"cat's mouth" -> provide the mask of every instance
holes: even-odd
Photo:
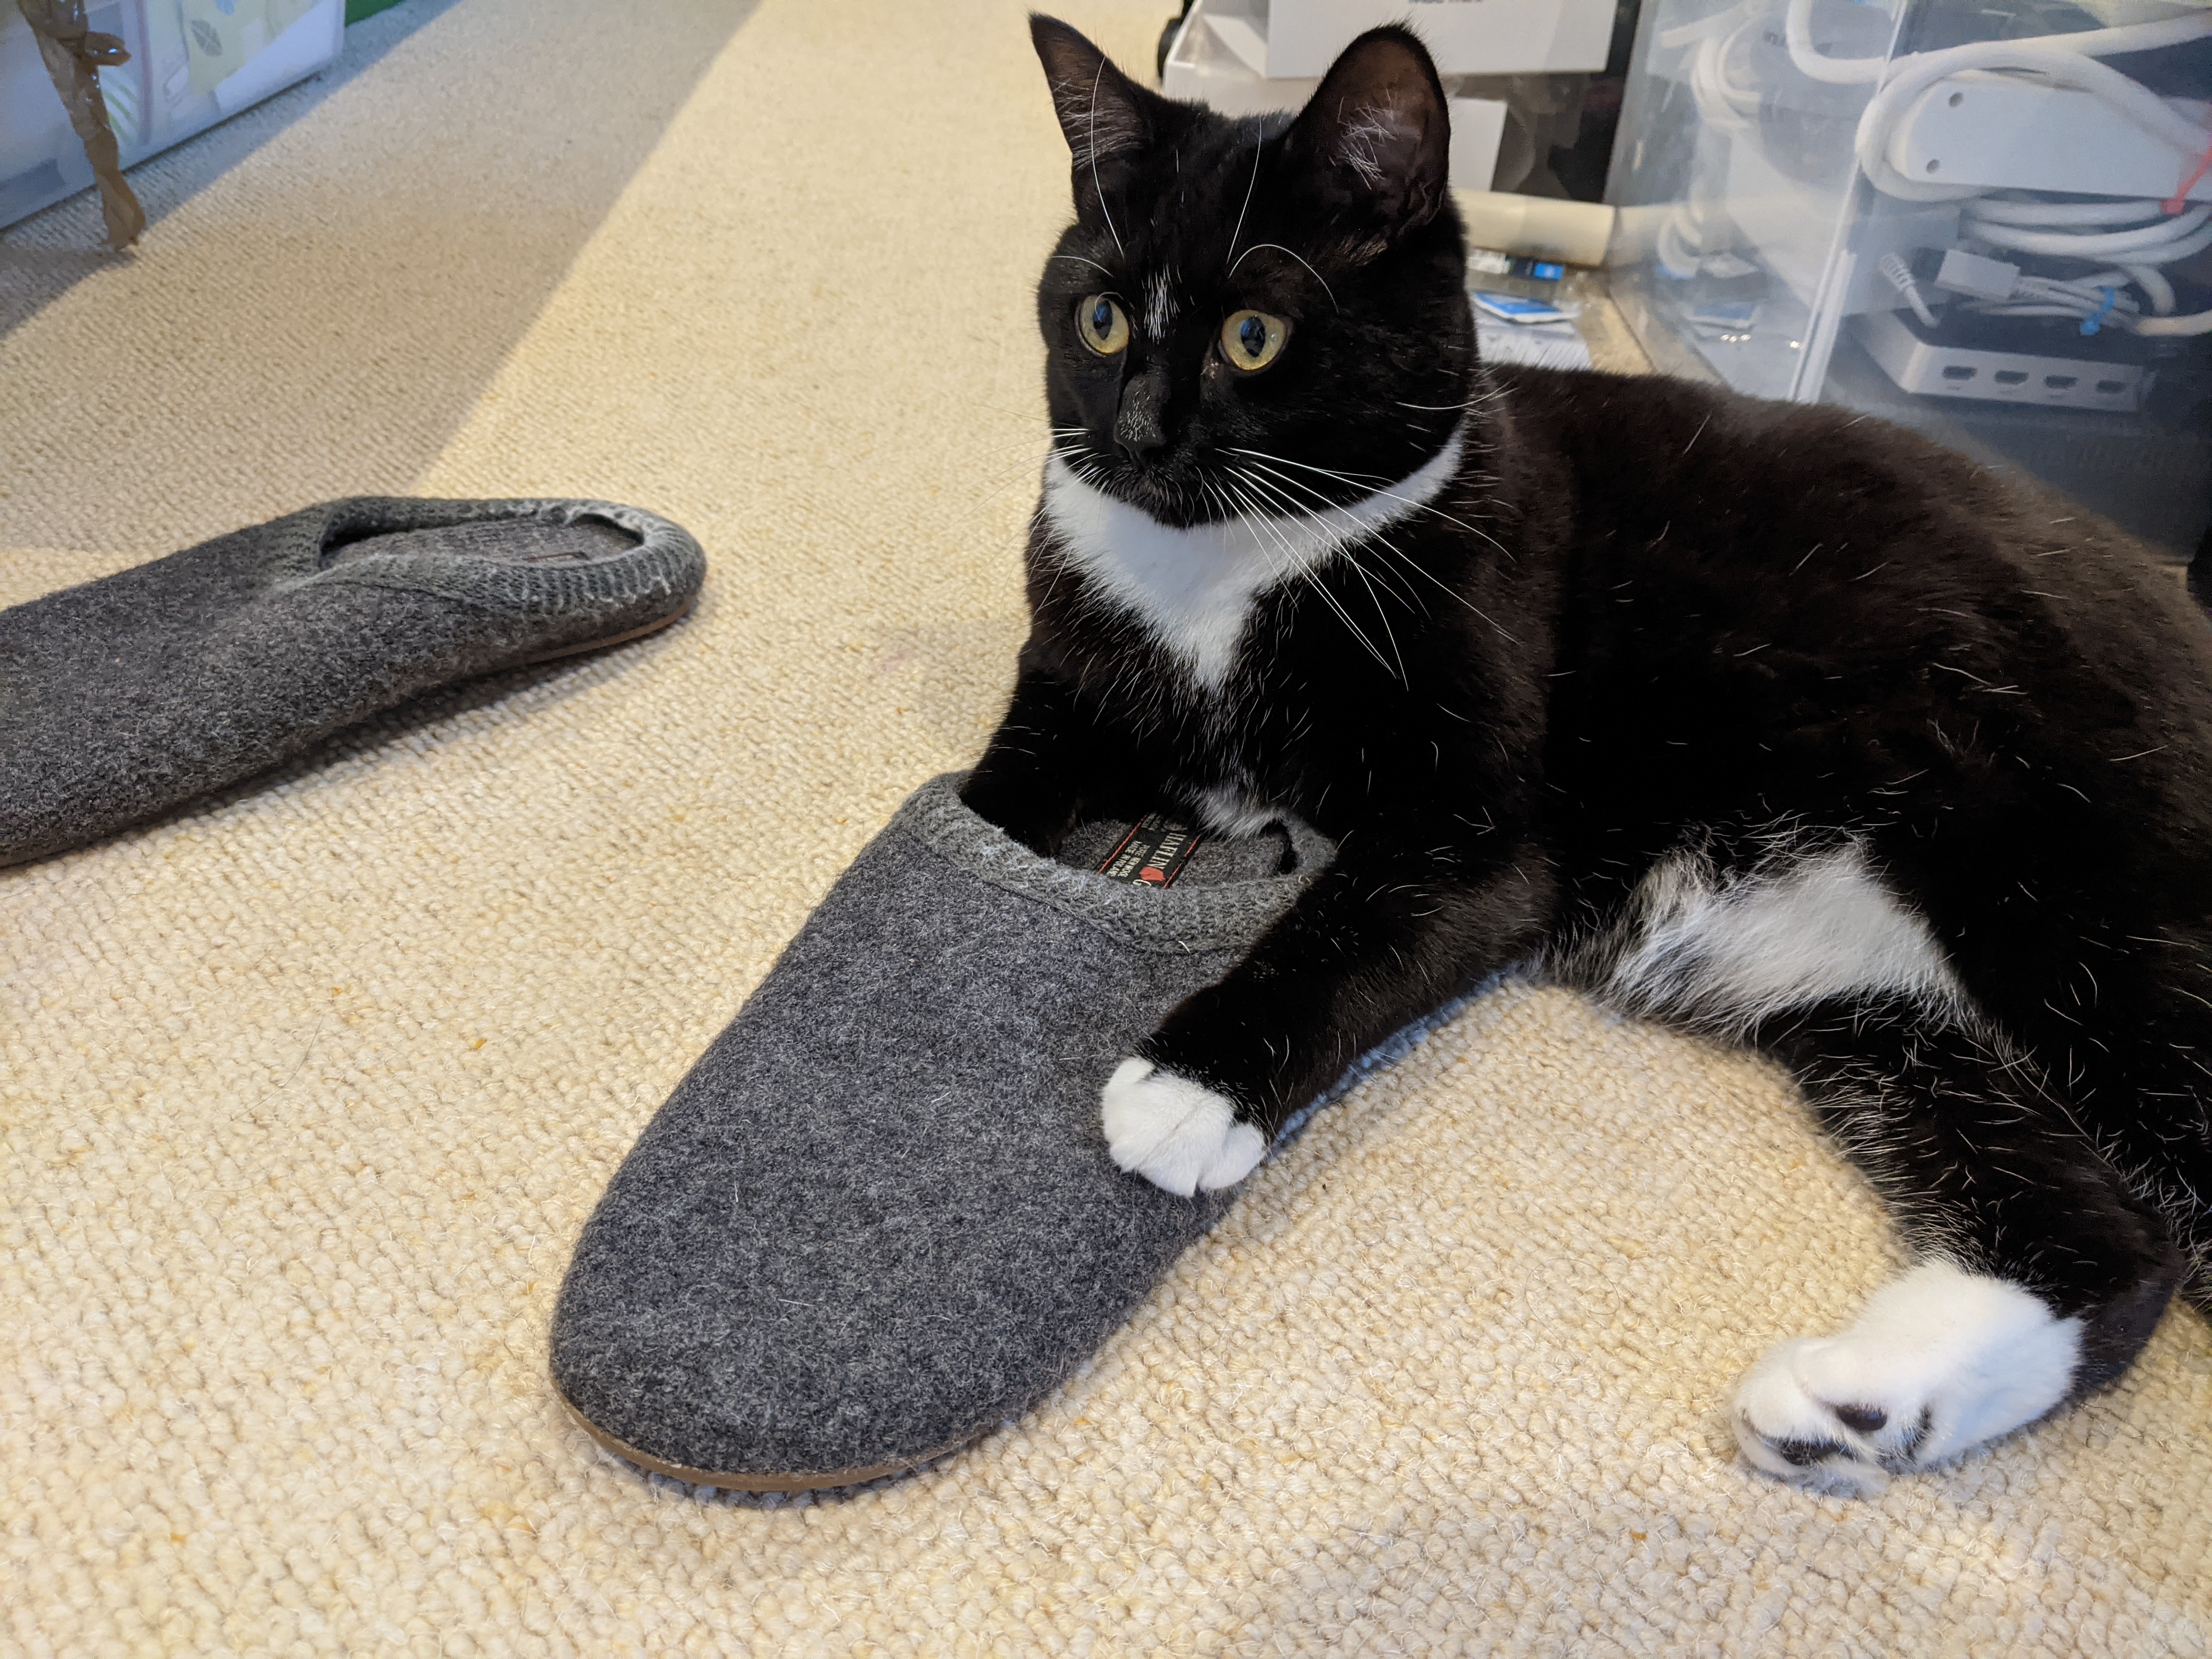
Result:
[[[1159,523],[1181,529],[1235,517],[1237,509],[1218,483],[1210,488],[1203,470],[1186,464],[1164,466],[1117,461],[1085,469],[1090,480],[1103,494],[1140,510]]]
[[[1139,507],[1158,521],[1180,528],[1224,517],[1220,507],[1209,508],[1202,492],[1165,477],[1130,469],[1124,472],[1117,492],[1127,503]]]

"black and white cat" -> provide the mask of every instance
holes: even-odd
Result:
[[[1447,106],[1418,39],[1386,27],[1347,47],[1300,115],[1231,120],[1141,89],[1066,26],[1039,17],[1032,32],[1072,152],[1076,213],[1038,289],[1054,440],[1027,554],[1032,621],[1009,712],[963,792],[973,809],[1042,852],[1079,821],[1173,804],[1224,832],[1295,812],[1339,841],[1338,859],[1233,972],[1183,1003],[1103,1084],[1103,1125],[1116,1161],[1175,1193],[1234,1183],[1256,1165],[1286,1116],[1376,1042],[1511,963],[1532,962],[1621,1008],[1751,1043],[1792,1068],[1830,1130],[1887,1196],[1921,1260],[1842,1334],[1775,1347],[1740,1385],[1733,1415],[1747,1458],[1780,1475],[1860,1485],[1955,1455],[2114,1379],[2142,1346],[2178,1285],[2204,1295],[2212,1229],[2212,629],[2146,550],[2061,501],[2019,489],[1907,433],[1829,409],[1759,403],[1683,382],[1482,366],[1477,358],[1446,167]]]

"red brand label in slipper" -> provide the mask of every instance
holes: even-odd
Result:
[[[1204,838],[1200,832],[1156,812],[1146,815],[1129,830],[1099,868],[1100,872],[1119,880],[1164,887],[1172,884]]]

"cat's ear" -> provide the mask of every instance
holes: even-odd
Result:
[[[1429,54],[1417,36],[1403,27],[1387,25],[1356,38],[1336,59],[1288,133],[1290,147],[1307,162],[1328,206],[1355,217],[1370,217],[1393,234],[1425,224],[1443,207],[1449,185],[1449,114],[1445,94]]]
[[[1073,157],[1079,202],[1097,168],[1137,154],[1147,147],[1152,136],[1149,105],[1154,97],[1119,70],[1091,41],[1067,24],[1039,13],[1030,17],[1031,39],[1045,71],[1058,118]]]

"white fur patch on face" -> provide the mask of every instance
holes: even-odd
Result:
[[[1210,1190],[1234,1185],[1256,1167],[1267,1146],[1258,1127],[1235,1121],[1233,1103],[1194,1081],[1158,1070],[1150,1062],[1133,1058],[1121,1060],[1102,1091],[1102,1115],[1110,1154],[1120,1168],[1143,1176],[1170,1193],[1188,1197],[1201,1187]]]
[[[1732,1411],[1738,1442],[1747,1462],[1784,1480],[1859,1492],[1878,1490],[1890,1474],[1917,1471],[2034,1421],[2066,1398],[2081,1352],[2081,1321],[2055,1318],[2043,1300],[2019,1285],[1936,1260],[1923,1264],[1875,1293],[1853,1328],[1838,1337],[1787,1341],[1769,1351],[1739,1384]]]
[[[1668,858],[1647,875],[1630,904],[1625,939],[1590,988],[1629,1012],[1680,1018],[1738,1032],[1772,1014],[1832,998],[1893,995],[1956,1016],[1966,1006],[1964,994],[1927,921],[1893,896],[1869,867],[1863,844],[1853,839],[1801,856],[1779,849],[1747,874],[1722,878],[1702,855],[1685,853]]]
[[[1153,276],[1147,286],[1148,301],[1144,318],[1144,325],[1148,337],[1156,342],[1164,340],[1176,314],[1176,308],[1172,289],[1172,271],[1164,270]]]
[[[1232,665],[1254,604],[1267,592],[1322,565],[1340,550],[1380,532],[1423,507],[1443,489],[1459,467],[1462,434],[1457,429],[1436,457],[1407,478],[1350,505],[1287,518],[1252,514],[1190,527],[1170,526],[1085,483],[1057,453],[1047,461],[1042,501],[1045,517],[1068,558],[1113,600],[1134,613],[1155,640],[1182,662],[1205,690],[1218,690]]]

